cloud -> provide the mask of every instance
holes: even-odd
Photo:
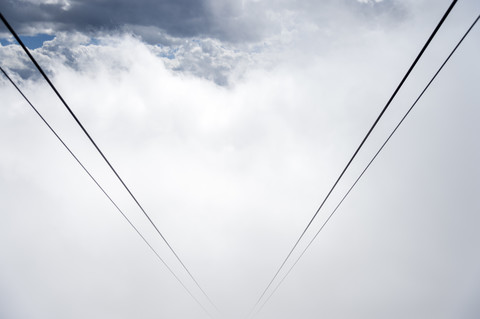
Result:
[[[369,3],[379,3],[383,1],[384,0],[357,0],[358,2],[366,4]]]
[[[16,3],[6,0],[0,2],[4,14],[21,33],[54,33],[59,31],[96,33],[100,31],[109,32],[123,30],[134,31],[153,43],[159,43],[164,37],[152,37],[156,33],[165,33],[170,36],[184,38],[213,38],[223,41],[234,43],[261,41],[277,33],[283,26],[285,15],[294,14],[309,22],[322,23],[318,18],[318,13],[325,18],[322,12],[330,14],[334,12],[355,15],[358,8],[356,2],[316,1],[307,1],[297,5],[282,1],[232,1],[228,2],[212,0],[193,1],[189,0],[171,1],[163,0],[159,1],[147,0],[133,2],[125,0],[117,1],[98,0],[92,1],[36,1],[22,0]],[[371,17],[378,17],[378,13],[384,11],[392,20],[398,16],[398,8],[402,8],[401,2],[389,1],[375,6],[370,10],[362,9],[363,13]]]
[[[19,25],[21,32],[32,30],[32,24],[37,28],[48,29],[52,28],[61,31],[97,31],[103,29],[109,31],[118,29],[126,25],[141,26],[153,26],[166,31],[171,35],[185,37],[204,35],[212,35],[225,38],[228,32],[232,33],[233,29],[228,26],[222,27],[216,23],[216,17],[208,1],[200,1],[182,0],[173,2],[164,0],[160,1],[145,0],[141,2],[121,1],[106,1],[102,0],[94,1],[21,1],[15,4],[9,1],[3,0],[2,5],[5,15],[15,24]],[[222,16],[228,15],[224,18],[234,18],[236,14],[228,5],[223,5],[221,10],[216,13]],[[231,36],[240,38],[246,36],[251,38],[254,34],[245,34],[241,31]]]
[[[115,14],[115,22],[96,25],[89,31],[89,22],[82,18],[68,20],[68,24],[64,24],[61,17],[52,16],[39,19],[28,19],[24,22],[18,21],[13,10],[21,10],[22,18],[26,15],[24,8],[6,6],[5,14],[21,32],[49,32],[55,34],[57,39],[45,42],[44,46],[35,52],[40,56],[63,60],[74,68],[77,47],[94,45],[112,38],[130,36],[137,37],[151,45],[151,49],[163,59],[166,66],[170,69],[208,79],[220,85],[228,85],[231,81],[242,77],[247,70],[257,68],[269,68],[295,57],[300,61],[331,50],[339,39],[350,42],[366,30],[370,31],[379,25],[390,28],[391,19],[378,20],[385,13],[390,18],[401,23],[403,7],[395,4],[387,6],[390,10],[362,10],[362,14],[357,14],[355,6],[343,4],[338,7],[329,2],[322,4],[315,3],[294,7],[285,3],[260,3],[247,1],[240,6],[210,3],[208,7],[214,20],[222,25],[221,32],[228,32],[228,24],[234,32],[253,30],[256,37],[244,37],[232,33],[227,36],[221,36],[213,30],[203,33],[196,27],[193,33],[180,33],[158,25],[148,19],[143,19],[136,22],[123,19],[120,14]],[[24,78],[36,74],[16,49],[11,48],[0,51],[5,59],[18,60],[12,64],[25,67],[17,70]],[[45,3],[29,2],[24,6],[61,5],[60,2]],[[231,18],[234,12],[253,21],[247,23],[240,18]],[[145,2],[144,11],[154,12],[153,4]],[[85,4],[79,1],[76,5],[95,5],[89,2]],[[183,17],[173,20],[184,22],[187,18]],[[352,24],[357,25],[356,30],[346,26]],[[49,15],[54,15],[53,11],[45,9]],[[346,23],[335,23],[339,18]],[[370,20],[369,16],[375,16],[376,20]],[[76,9],[69,9],[73,15]],[[41,12],[40,6],[35,12]],[[131,10],[126,10],[125,14],[129,14]],[[200,17],[202,12],[196,12]],[[312,44],[311,39],[317,39]]]
[[[186,1],[175,2],[165,1],[122,2],[98,1],[21,1],[19,5],[3,0],[2,11],[19,33],[35,35],[41,32],[58,36],[58,40],[48,41],[44,47],[37,51],[41,56],[50,55],[62,59],[68,58],[72,66],[75,62],[73,50],[70,46],[76,44],[77,39],[83,38],[81,45],[89,45],[110,37],[134,36],[148,43],[163,58],[166,65],[171,69],[211,80],[220,85],[229,85],[231,81],[241,77],[247,69],[271,67],[295,56],[300,60],[329,50],[338,39],[354,39],[359,34],[379,27],[388,28],[402,23],[405,18],[406,6],[399,2],[391,2],[368,8],[353,2],[307,2],[297,5],[281,1],[236,1],[226,3],[222,1],[194,1],[194,5]],[[24,78],[36,74],[29,68],[17,70]],[[14,59],[17,55],[11,51],[9,57]],[[354,30],[349,25],[357,25]],[[20,61],[19,65],[29,65]],[[9,34],[3,33],[8,40]],[[9,54],[4,49],[2,54]]]
[[[59,89],[199,281],[229,317],[236,317],[252,304],[304,226],[429,33],[444,8],[437,7],[426,17],[413,7],[396,27],[347,14],[319,21],[330,13],[311,11],[318,21],[302,19],[308,10],[300,8],[276,17],[283,27],[262,42],[232,43],[209,37],[199,39],[177,36],[161,30],[164,45],[153,45],[137,35],[125,31],[99,34],[56,32],[56,38],[33,52]],[[476,143],[479,94],[472,73],[478,45],[474,33],[323,233],[263,312],[262,318],[426,318],[455,318],[475,314],[480,262],[475,244],[478,240],[478,163],[480,156]],[[0,119],[0,182],[3,217],[0,227],[0,313],[6,318],[159,318],[201,318],[200,311],[61,147],[4,79],[0,79],[0,102],[5,114]],[[17,45],[0,46],[0,59],[37,106],[175,269],[181,270],[42,80],[28,67]],[[475,13],[471,6],[460,6],[449,27],[434,44],[346,178],[339,190],[345,190],[448,51]],[[337,193],[326,208],[331,209],[343,192]]]

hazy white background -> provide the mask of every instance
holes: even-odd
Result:
[[[450,1],[268,1],[200,2],[138,1],[139,11],[128,17],[129,6],[115,1],[1,1],[0,9],[21,34],[47,33],[56,36],[32,52],[180,256],[228,319],[241,316],[251,307],[282,261],[448,6]],[[480,231],[480,168],[479,120],[480,32],[476,27],[465,42],[288,279],[259,315],[263,318],[478,318],[480,314]],[[202,313],[6,80],[0,79],[0,317],[8,319],[66,318],[204,318]],[[16,45],[0,46],[0,61],[32,101],[183,279],[188,279],[68,114]],[[480,11],[480,3],[473,0],[459,1],[425,55],[312,228],[316,229],[347,189]],[[0,36],[8,42],[9,36],[2,28]]]

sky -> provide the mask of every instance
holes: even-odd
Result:
[[[220,312],[206,307],[220,319],[244,319],[329,190],[451,2],[443,0],[327,0],[323,1],[245,0],[224,1],[82,0],[0,0],[0,10],[25,41],[32,53]],[[480,26],[475,27],[386,147],[278,290],[255,317],[260,319],[361,318],[450,318],[471,319],[480,317],[480,232],[480,168],[479,122]],[[142,241],[5,78],[0,76],[0,206],[0,317],[7,319],[81,318],[104,319],[151,318],[200,319],[208,317]],[[208,304],[195,286],[3,25],[0,29],[0,64],[143,234],[203,304]],[[413,72],[299,245],[304,248],[479,13],[480,2],[473,0],[459,0]]]

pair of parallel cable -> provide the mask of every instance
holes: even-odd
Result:
[[[256,302],[247,317],[252,317],[260,312],[275,293],[301,259],[341,205],[368,169],[378,156],[423,95],[430,86],[458,48],[476,24],[480,18],[479,14],[447,57],[410,107],[366,166],[345,194],[337,205],[322,224],[320,228],[295,260],[288,270],[264,300],[264,298],[281,272],[310,227],[322,208],[360,150],[387,109],[419,60],[441,26],[455,5],[457,1],[455,0],[450,5],[418,55],[375,121],[341,173],[329,191],[311,219],[297,240]]]
[[[262,304],[259,311],[260,311],[271,298],[294,268],[318,236],[325,226],[335,213],[362,177],[384,148],[412,110],[423,95],[430,86],[463,41],[480,18],[480,14],[475,20],[450,53],[422,91],[398,123],[378,150],[353,183],[337,205],[332,211],[311,240],[309,242],[295,261],[269,295]]]
[[[214,309],[218,311],[218,309],[173,248],[158,228],[149,215],[131,191],[94,140],[81,122],[59,92],[41,67],[37,62],[23,42],[13,28],[0,11],[0,18],[12,35],[28,56],[37,69],[55,93],[70,114],[97,151],[120,182],[158,234],[183,268]],[[47,121],[34,106],[1,66],[0,70],[22,96],[34,111],[70,154],[118,211],[145,243],[158,259],[176,279],[186,291],[204,311],[209,317],[213,318],[212,314],[204,305],[192,292],[187,286],[159,254],[120,208],[112,198],[93,176],[90,172]]]

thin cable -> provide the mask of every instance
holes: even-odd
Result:
[[[177,280],[187,292],[206,313],[212,318],[213,318],[207,310],[192,293],[160,256],[157,252],[147,240],[119,207],[106,191],[92,175],[79,159],[73,152],[66,144],[53,128],[35,107],[16,84],[4,70],[0,65],[0,70],[4,75],[17,90],[35,112],[43,122],[50,130],[70,154],[108,199],[115,207],[117,210],[147,245],[150,249],[169,271]]]
[[[373,124],[362,141],[333,185],[309,222],[294,245],[291,249],[274,275],[256,302],[249,314],[249,318],[262,299],[292,254],[318,214],[333,191],[356,156],[387,109],[393,100],[424,52],[457,2],[457,0],[454,0],[448,8],[432,33],[403,78]]]
[[[376,153],[346,193],[338,204],[325,221],[306,247],[299,256],[291,267],[260,307],[257,313],[261,311],[266,304],[288,276],[292,270],[303,256],[329,221],[362,177],[395,133],[427,90],[460,45],[476,24],[480,20],[480,15],[479,15],[465,33],[448,56],[422,91],[412,105],[405,114]]]
[[[69,106],[43,70],[34,58],[15,31],[0,11],[0,18],[16,40],[21,46],[25,52],[60,100],[96,149],[124,187],[140,209],[163,240],[187,273],[210,303],[218,312],[218,309],[191,273],[161,232],[133,194],[109,161],[83,125]]]

